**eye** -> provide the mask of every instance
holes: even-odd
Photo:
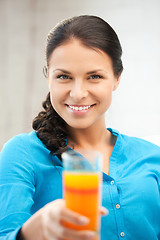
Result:
[[[71,79],[71,77],[67,75],[61,74],[62,75],[58,75],[57,78],[58,79],[63,79],[61,80],[65,79],[63,80]]]
[[[92,75],[88,78],[91,79],[96,79],[94,80],[99,79],[104,78],[100,75]]]

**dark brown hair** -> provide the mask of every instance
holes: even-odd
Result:
[[[96,16],[82,15],[83,16],[74,17],[63,21],[50,31],[47,38],[46,53],[46,66],[44,69],[45,76],[47,76],[50,59],[51,55],[56,48],[70,40],[71,38],[75,38],[81,41],[83,45],[87,46],[88,48],[99,49],[108,54],[112,60],[113,69],[115,76],[119,77],[123,69],[122,60],[121,62],[122,49],[117,35],[110,25],[102,19]],[[69,136],[69,132],[67,130],[67,126],[66,122],[62,119],[54,109],[51,104],[50,98],[50,94],[48,94],[46,99],[43,104],[44,111],[41,111],[38,115],[33,121],[33,129],[36,130],[38,136],[45,145],[51,152],[55,154],[59,154],[63,152],[67,149],[66,141]]]

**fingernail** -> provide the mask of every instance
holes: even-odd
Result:
[[[109,214],[109,212],[105,207],[101,207],[101,215],[105,215]]]
[[[106,216],[109,212],[106,208],[103,208],[103,211]]]
[[[88,232],[87,235],[87,239],[92,239],[96,237],[96,234],[93,232]]]
[[[79,220],[80,223],[85,224],[89,223],[89,219],[86,217],[80,217]]]

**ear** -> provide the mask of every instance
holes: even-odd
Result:
[[[46,79],[47,77],[48,79],[48,68],[49,67],[45,66],[43,68],[43,73]]]
[[[115,78],[115,82],[113,87],[113,91],[115,91],[119,85],[120,81],[121,75],[119,77]]]

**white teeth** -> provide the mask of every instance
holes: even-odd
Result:
[[[71,106],[69,105],[70,108],[77,111],[85,110],[90,108],[91,106],[92,105],[81,107],[83,106],[79,107],[75,106]]]

